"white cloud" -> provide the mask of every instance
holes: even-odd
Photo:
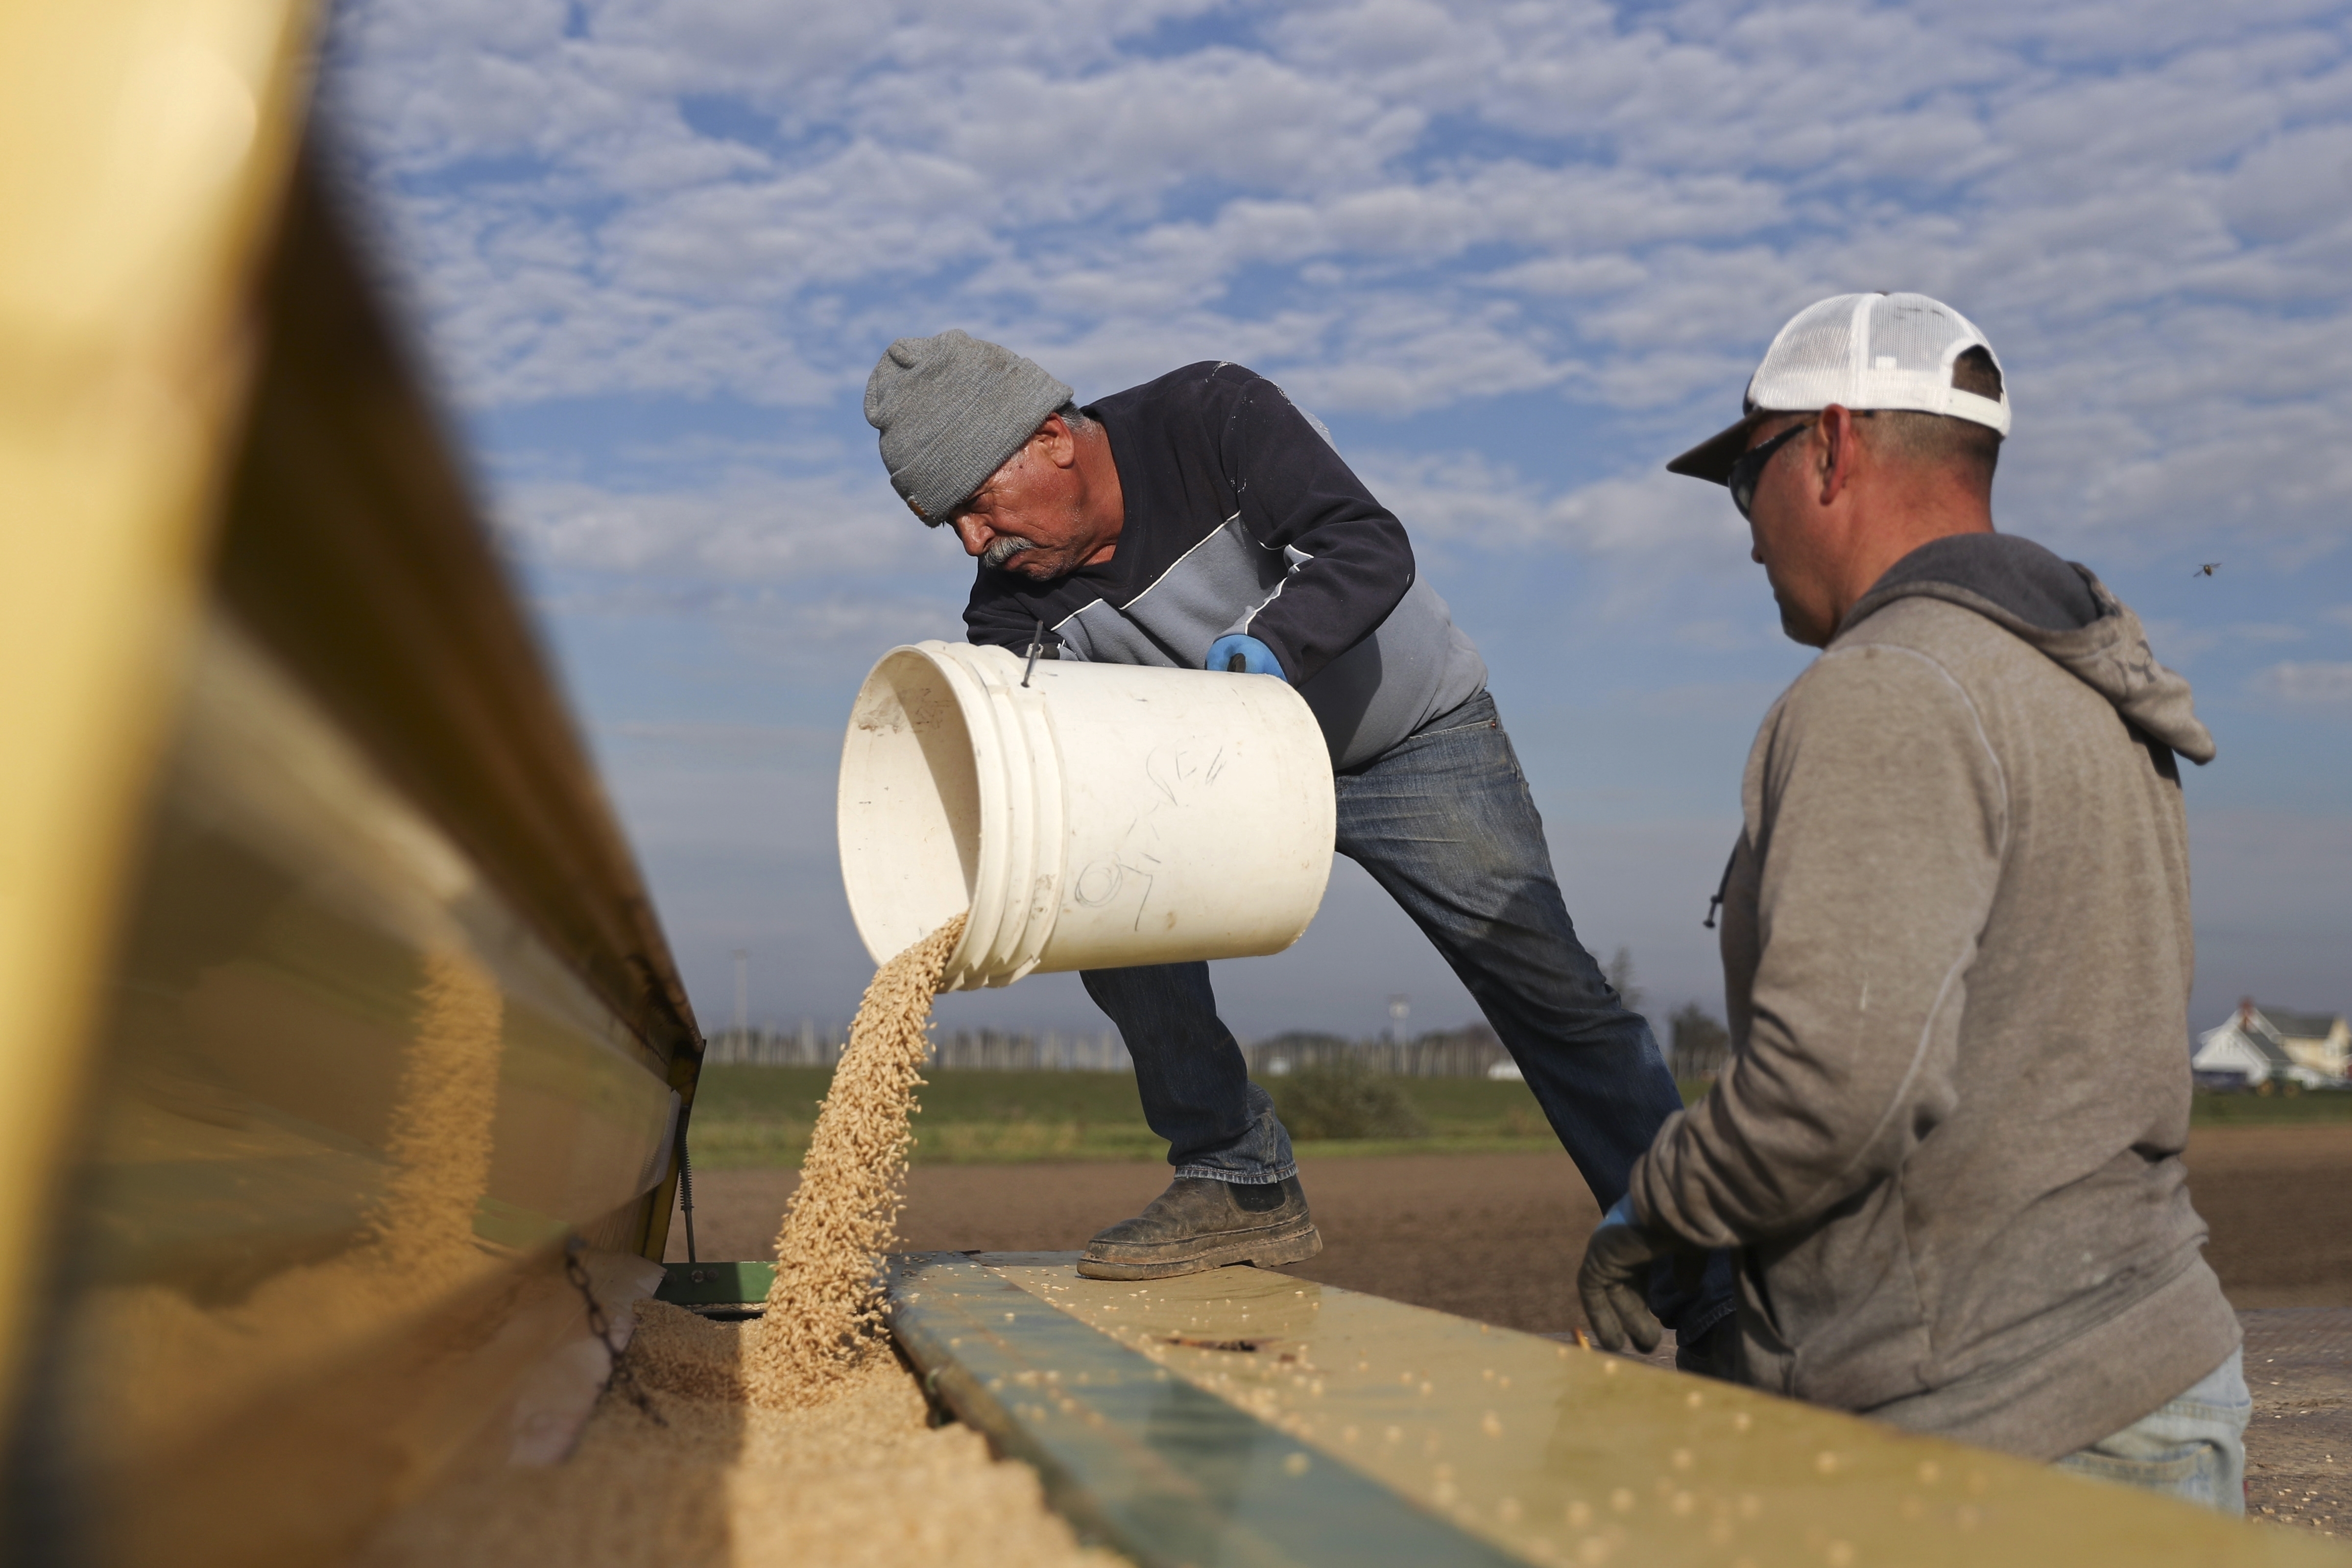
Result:
[[[2286,661],[2271,666],[2259,672],[2249,684],[2255,694],[2296,706],[2352,706],[2352,662],[2315,661],[2305,662]]]
[[[1807,300],[1843,288],[1920,287],[1955,300],[2001,345],[2020,414],[2002,486],[2013,522],[2069,547],[2132,556],[2229,539],[2282,562],[2338,548],[2352,492],[2352,56],[2336,7],[2294,0],[2210,9],[1996,4],[1952,12],[1829,0],[1792,6],[1700,0],[1651,6],[1350,0],[1321,5],[904,0],[856,9],[735,0],[526,0],[488,12],[443,0],[356,0],[339,22],[334,94],[384,193],[464,399],[490,409],[617,394],[844,410],[888,337],[960,323],[1019,345],[1091,394],[1212,354],[1263,368],[1323,412],[1403,418],[1506,395],[1559,400],[1669,451],[1729,405],[1772,328]],[[1563,501],[1448,500],[1433,513],[1613,549],[1675,537],[1643,519],[1689,503],[1621,487]],[[639,559],[654,502],[578,497],[574,521],[541,537],[610,562]],[[700,548],[745,570],[798,548],[748,524]],[[873,488],[852,452],[839,495]]]
[[[797,585],[761,583],[716,588],[707,583],[635,579],[617,586],[591,586],[558,591],[539,601],[542,612],[561,618],[575,636],[598,637],[637,649],[635,659],[663,659],[686,678],[669,696],[695,712],[712,696],[714,681],[741,692],[761,692],[756,710],[769,713],[778,703],[818,725],[784,730],[732,718],[614,719],[597,726],[600,736],[614,742],[661,742],[666,752],[693,745],[737,753],[772,748],[761,737],[786,734],[817,739],[788,749],[826,754],[839,746],[834,720],[876,660],[892,647],[929,639],[962,640],[961,615],[970,584],[969,570],[953,577],[838,577],[817,595]]]
[[[2242,641],[2272,644],[2302,641],[2307,635],[2302,627],[2289,623],[2269,622],[2250,622],[2232,626],[2229,629],[2231,635]]]
[[[2200,656],[2219,647],[2224,641],[2221,634],[2207,626],[2192,626],[2180,621],[2164,617],[2145,618],[2143,624],[2152,649],[2161,662],[2182,670],[2194,669]]]
[[[970,571],[953,535],[921,526],[862,465],[850,474],[798,479],[747,469],[722,475],[704,484],[672,489],[625,490],[574,479],[522,482],[509,491],[502,531],[528,556],[562,566],[612,573],[696,575],[725,583],[774,582],[809,575],[873,574],[893,571],[923,577]]]
[[[1115,384],[1206,353],[1248,359],[1324,408],[1402,415],[1498,394],[1564,395],[1635,415],[1729,395],[1780,316],[1832,288],[1906,283],[1948,292],[1988,325],[2011,359],[2022,428],[2010,468],[2050,498],[2042,532],[2226,527],[2294,541],[2338,536],[2352,465],[2324,435],[2352,416],[2352,329],[2343,321],[2352,223],[2352,73],[2342,41],[2284,5],[2216,27],[2184,14],[2147,36],[2077,13],[2012,5],[1943,15],[1861,5],[1432,6],[1394,0],[1236,12],[1264,40],[1137,54],[1130,41],[1202,6],[887,5],[857,13],[699,0],[588,5],[581,30],[551,2],[481,14],[429,0],[369,0],[348,14],[340,59],[362,142],[394,179],[464,395],[489,406],[616,392],[825,405],[852,395],[878,342],[959,320],[1052,355],[1060,373]],[[732,100],[775,127],[765,147],[691,129],[694,95]],[[2251,450],[2267,479],[2255,503],[2233,472]],[[1477,127],[1525,139],[1482,153]]]
[[[1672,551],[1682,571],[1707,572],[1706,555],[1743,567],[1748,564],[1748,532],[1721,488],[1654,470],[1552,494],[1475,450],[1440,455],[1350,454],[1351,464],[1416,538],[1435,544],[1464,544],[1496,552],[1522,552],[1538,546],[1609,558],[1637,558]]]

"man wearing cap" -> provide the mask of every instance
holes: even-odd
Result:
[[[1403,527],[1342,461],[1324,430],[1271,382],[1233,363],[1204,361],[1078,408],[1069,387],[1013,351],[953,331],[892,342],[868,381],[866,407],[894,488],[927,525],[950,524],[981,568],[964,617],[972,641],[1022,649],[1041,639],[1047,657],[1254,674],[1290,681],[1318,717],[1337,776],[1337,848],[1368,868],[1434,943],[1479,1003],[1602,1205],[1622,1194],[1625,1168],[1680,1101],[1645,1022],[1624,1007],[1575,934],[1557,884],[1541,826],[1488,692],[1484,661],[1416,567]],[[1241,1261],[1284,1263],[1320,1251],[1284,1129],[1216,1012],[1206,963],[1087,972],[1084,984],[1127,1039],[1148,1121],[1170,1143],[1175,1180],[1144,1213],[1092,1238],[1080,1271],[1097,1278],[1150,1279]],[[1657,1300],[1696,1353],[1730,1309],[1727,1259],[1712,1289],[1678,1296],[1662,1279]]]
[[[1707,1097],[1664,1126],[1589,1247],[1580,1289],[1603,1343],[1655,1340],[1640,1289],[1662,1257],[1695,1248],[1740,1248],[1739,1373],[1763,1388],[2240,1511],[2246,1391],[2237,1321],[2209,1266],[2181,1161],[2190,1108],[2186,1008],[2193,960],[2179,755],[2202,764],[2216,752],[2182,679],[2156,662],[2139,622],[2086,569],[1992,527],[1990,485],[2011,409],[1990,343],[1956,310],[1918,294],[1872,294],[1822,300],[1784,326],[1749,384],[1744,417],[1668,468],[1729,486],[1792,638],[1824,650],[1766,715],[1743,778],[1744,826],[1725,877],[1721,941],[1734,1057]]]

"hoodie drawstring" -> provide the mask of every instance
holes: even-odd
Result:
[[[1735,843],[1734,849],[1728,857],[1717,890],[1710,900],[1708,909],[1703,922],[1703,929],[1714,930],[1717,926],[1717,912],[1725,901],[1730,877],[1737,858],[1738,844]]]

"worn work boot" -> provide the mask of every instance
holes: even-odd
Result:
[[[1132,1280],[1176,1276],[1238,1263],[1269,1266],[1305,1260],[1318,1255],[1323,1247],[1296,1175],[1278,1184],[1244,1184],[1197,1177],[1179,1177],[1138,1216],[1108,1227],[1089,1240],[1077,1271],[1093,1279]]]

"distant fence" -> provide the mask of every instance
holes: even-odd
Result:
[[[992,1031],[961,1031],[934,1035],[931,1065],[952,1069],[1129,1071],[1133,1064],[1117,1033],[1106,1031],[1096,1035],[1013,1034]],[[837,1063],[846,1041],[846,1029],[804,1023],[795,1031],[722,1029],[708,1037],[705,1062],[712,1064],[832,1067]]]
[[[1483,1078],[1512,1058],[1490,1031],[1476,1026],[1413,1039],[1355,1041],[1333,1036],[1291,1034],[1242,1047],[1253,1076],[1276,1079],[1309,1067],[1351,1062],[1375,1073],[1423,1078]],[[1132,1071],[1132,1060],[1118,1034],[1017,1034],[992,1031],[959,1031],[935,1035],[931,1065],[943,1068],[992,1070]],[[705,1061],[711,1064],[833,1067],[845,1046],[846,1029],[803,1023],[797,1030],[726,1029],[709,1037]]]
[[[1475,1027],[1426,1036],[1409,1041],[1387,1040],[1353,1041],[1331,1036],[1285,1035],[1244,1047],[1253,1077],[1277,1078],[1310,1067],[1351,1063],[1375,1073],[1406,1077],[1485,1078],[1496,1068],[1513,1059],[1489,1029]]]
[[[796,1031],[727,1028],[706,1037],[705,1064],[781,1066],[835,1066],[845,1040],[845,1030],[829,1029],[821,1031],[806,1023]]]
[[[941,1068],[1012,1070],[1131,1071],[1134,1065],[1121,1038],[1109,1030],[1091,1036],[1046,1033],[1042,1036],[961,1031],[935,1037],[933,1064]]]

